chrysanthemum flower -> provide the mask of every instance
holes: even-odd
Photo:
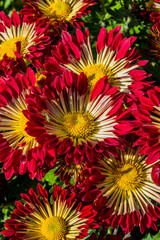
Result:
[[[144,66],[148,61],[141,61],[135,62],[140,56],[136,50],[135,52],[135,48],[131,48],[136,39],[135,37],[125,38],[123,37],[123,33],[120,33],[121,25],[112,30],[110,30],[107,34],[107,30],[104,28],[101,29],[98,38],[96,46],[97,54],[97,58],[98,59],[94,60],[90,42],[89,33],[87,29],[86,29],[84,34],[78,29],[76,33],[76,37],[64,31],[62,35],[62,42],[57,46],[53,46],[52,53],[53,57],[48,58],[46,65],[46,69],[49,71],[53,71],[62,72],[66,69],[70,70],[78,74],[82,72],[87,75],[89,89],[92,90],[99,79],[105,76],[108,76],[108,81],[112,87],[116,85],[121,93],[130,93],[134,91],[138,91],[143,88],[147,83],[143,80],[148,76],[145,71],[137,69],[141,66]]]
[[[40,151],[40,147],[38,143],[35,138],[27,134],[25,130],[27,121],[28,121],[26,112],[27,106],[25,95],[29,93],[29,87],[35,84],[35,77],[33,71],[29,68],[25,77],[23,74],[17,74],[15,78],[11,78],[7,79],[4,83],[1,80],[0,99],[0,155],[0,162],[4,163],[2,170],[5,174],[6,180],[12,177],[13,173],[17,174],[24,174],[28,168],[30,175],[32,178],[36,177],[36,172],[38,175],[40,180],[44,174],[39,174],[43,172],[41,168],[44,163],[45,155],[45,150]],[[48,164],[50,160],[49,157]]]
[[[155,0],[148,0],[150,1],[146,1],[145,6],[147,11],[152,11],[153,10],[153,6],[155,2]]]
[[[97,190],[88,191],[84,194],[83,199],[87,201],[87,199],[93,192],[98,190],[102,192],[102,197],[98,199],[95,203],[96,210],[100,207],[99,218],[107,227],[111,225],[113,229],[120,225],[125,234],[132,231],[134,226],[139,226],[142,233],[144,233],[148,228],[152,228],[157,231],[157,221],[160,217],[160,187],[155,184],[152,179],[151,174],[153,165],[147,165],[145,162],[146,158],[145,155],[139,155],[139,147],[132,147],[126,147],[126,150],[120,150],[120,162],[115,157],[111,156],[108,159],[104,158],[100,161],[94,166],[89,171],[88,177],[91,183],[95,185]]]
[[[38,0],[34,1],[26,0],[22,0],[27,3],[21,11],[21,14],[23,14],[28,17],[27,18],[28,20],[33,22],[37,21],[41,21],[43,20],[49,24],[54,25],[55,28],[59,27],[59,25],[62,25],[62,28],[67,28],[67,24],[64,22],[69,22],[75,27],[79,27],[84,26],[83,22],[79,22],[78,23],[77,18],[81,18],[82,16],[87,14],[87,13],[91,11],[85,9],[95,4],[96,3],[92,1],[94,0],[70,0],[72,1],[67,0],[63,1],[64,0],[47,0],[49,1],[43,0]]]
[[[150,44],[151,44],[150,51],[153,56],[154,57],[160,59],[160,23],[156,23],[156,25],[155,23],[151,29],[150,27],[150,32],[153,34],[149,36]]]
[[[71,179],[72,178],[73,178],[74,184],[78,184],[76,183],[83,180],[83,176],[82,172],[85,168],[86,163],[84,161],[78,164],[77,164],[74,162],[70,164],[67,164],[64,158],[62,157],[58,158],[57,159],[56,164],[54,166],[55,170],[56,168],[55,174],[58,175],[61,180],[65,182],[66,185],[70,183]]]
[[[160,18],[160,0],[151,0],[145,3],[146,9],[147,11],[151,12],[150,16],[150,20],[154,22],[159,22]]]
[[[50,38],[47,34],[49,30],[48,31],[47,26],[35,26],[35,24],[30,24],[20,19],[20,18],[16,11],[13,11],[11,18],[10,18],[3,13],[5,12],[0,12],[0,21],[1,19],[0,26],[0,60],[2,59],[5,54],[11,59],[15,59],[20,56],[23,58],[28,59],[35,59],[39,58],[43,55],[47,45],[50,43]]]
[[[51,89],[46,86],[43,90],[44,95],[39,94],[35,95],[33,94],[28,102],[32,103],[30,107],[34,108],[34,111],[28,113],[30,119],[31,119],[26,130],[30,135],[36,137],[37,141],[48,146],[49,153],[52,154],[52,149],[56,149],[57,155],[65,155],[65,159],[67,163],[71,163],[74,161],[78,164],[82,162],[85,157],[90,161],[100,158],[101,153],[106,154],[105,148],[108,146],[108,150],[112,152],[114,146],[121,147],[119,135],[117,134],[127,132],[131,129],[127,127],[127,123],[119,124],[119,120],[122,120],[129,111],[125,111],[122,105],[123,101],[123,96],[119,96],[117,92],[117,88],[110,88],[109,84],[105,85],[105,78],[101,80],[101,84],[92,91],[91,96],[87,95],[87,80],[83,73],[79,77],[75,74],[67,71],[63,73],[62,79],[57,75],[53,81],[54,85]]]
[[[155,88],[148,91],[146,95],[147,96],[141,96],[139,99],[141,104],[139,110],[134,112],[133,110],[133,114],[137,120],[140,125],[140,129],[135,132],[138,134],[139,138],[136,142],[137,145],[142,145],[140,152],[141,154],[145,154],[148,155],[148,156],[145,163],[150,164],[157,161],[160,157],[160,124],[159,126],[160,120],[160,89],[159,87],[155,87]]]
[[[11,219],[6,220],[5,226],[7,229],[2,231],[2,234],[10,239],[17,239],[15,240],[23,239],[27,240],[31,239],[40,240],[55,240],[64,239],[68,240],[73,239],[82,239],[88,235],[88,230],[90,226],[94,227],[93,219],[95,215],[95,211],[93,210],[91,205],[82,206],[80,202],[77,206],[76,199],[76,194],[72,191],[66,189],[62,189],[62,187],[57,185],[54,186],[52,197],[53,202],[52,207],[48,200],[48,194],[46,190],[38,183],[37,189],[38,193],[41,198],[40,201],[33,189],[29,189],[29,195],[25,194],[20,194],[25,203],[24,205],[18,201],[16,203],[16,208],[13,214],[11,214]]]

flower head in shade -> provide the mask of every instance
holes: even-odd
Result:
[[[17,174],[24,174],[28,168],[30,173],[30,177],[33,178],[37,175],[39,180],[41,179],[44,174],[44,170],[41,168],[44,163],[45,155],[45,149],[40,147],[40,146],[34,137],[30,136],[25,130],[28,121],[27,116],[26,109],[27,111],[26,94],[30,93],[29,87],[35,84],[35,79],[34,72],[29,68],[26,75],[18,74],[14,78],[12,77],[5,79],[6,78],[1,79],[0,106],[0,160],[3,164],[2,170],[5,174],[6,180],[12,177],[13,173]],[[53,158],[51,163],[49,158],[47,162],[49,166],[53,164]]]
[[[88,84],[89,91],[91,91],[99,80],[107,75],[107,81],[112,87],[117,86],[119,91],[122,93],[130,93],[134,91],[138,91],[143,88],[147,83],[143,80],[148,76],[145,71],[138,69],[141,66],[145,65],[148,61],[141,61],[135,62],[140,56],[136,50],[135,52],[135,48],[131,48],[136,39],[136,38],[132,36],[129,38],[124,38],[123,33],[120,33],[121,26],[119,26],[113,29],[108,32],[105,28],[101,28],[98,38],[96,46],[97,54],[96,60],[94,60],[90,42],[90,39],[88,29],[86,29],[84,34],[78,29],[76,33],[76,37],[64,31],[62,34],[62,43],[56,46],[53,46],[52,52],[53,58],[50,57],[45,65],[48,71],[54,71],[61,72],[67,69],[79,74],[82,72],[87,76]]]
[[[159,22],[160,18],[160,0],[150,0],[149,2],[148,0],[145,4],[146,10],[150,12],[151,12],[150,15],[150,20],[154,22]]]
[[[155,0],[150,0],[145,2],[145,6],[147,11],[152,11],[153,9],[153,5],[154,7]]]
[[[96,3],[92,1],[94,0],[70,0],[72,1],[67,0],[63,1],[64,0],[47,0],[49,1],[43,0],[38,0],[34,1],[26,0],[22,0],[27,3],[21,11],[21,15],[22,14],[26,15],[28,20],[33,22],[38,21],[43,21],[43,20],[49,24],[54,25],[55,28],[60,26],[61,24],[63,29],[64,28],[68,28],[67,27],[66,21],[67,22],[71,23],[74,27],[80,27],[85,25],[81,22],[77,22],[77,18],[81,18],[82,16],[87,14],[90,11],[86,9]]]
[[[54,166],[56,169],[55,174],[58,175],[61,180],[65,182],[66,185],[70,183],[72,177],[74,182],[75,186],[80,180],[80,182],[83,181],[84,178],[82,172],[85,168],[86,164],[84,161],[78,164],[77,164],[74,162],[70,164],[67,164],[64,157],[59,157],[61,158],[57,158],[57,160]]]
[[[153,57],[160,59],[160,23],[157,23],[153,25],[151,29],[150,27],[150,33],[151,31],[152,35],[149,35],[150,45],[151,45],[150,49],[150,53],[151,53]]]
[[[11,219],[6,220],[5,227],[8,229],[1,231],[4,236],[11,237],[8,239],[20,239],[51,240],[55,240],[64,239],[68,240],[73,239],[82,239],[88,235],[88,229],[95,226],[94,222],[94,217],[96,212],[93,210],[91,205],[82,206],[82,203],[76,204],[76,194],[69,189],[62,189],[62,187],[57,185],[54,186],[52,197],[53,202],[52,207],[48,200],[48,194],[46,190],[38,183],[37,191],[42,200],[39,200],[38,196],[33,189],[29,189],[29,195],[25,194],[20,194],[25,203],[24,205],[18,201],[16,203],[16,208],[13,214],[11,214]]]
[[[157,231],[157,221],[160,217],[160,187],[155,184],[152,179],[151,174],[153,165],[147,165],[145,162],[146,158],[145,155],[139,155],[139,147],[130,146],[125,148],[125,150],[119,150],[120,160],[112,156],[108,158],[104,158],[95,165],[89,172],[88,177],[92,183],[96,186],[97,191],[99,190],[103,195],[95,203],[96,210],[100,209],[99,214],[99,218],[106,227],[111,226],[113,229],[120,225],[125,234],[132,231],[134,226],[139,226],[142,233],[144,233],[148,228],[152,228]],[[90,191],[88,190],[83,197],[87,201],[93,191],[93,189]]]
[[[140,152],[141,154],[145,154],[148,155],[146,162],[148,164],[155,162],[160,159],[160,89],[159,87],[155,87],[154,89],[149,90],[145,96],[141,96],[139,99],[141,104],[139,110],[134,112],[133,110],[133,116],[137,119],[139,126],[139,130],[135,132],[138,134],[139,138],[136,142],[135,144],[138,145],[142,145]]]
[[[39,58],[43,55],[47,45],[50,43],[50,37],[47,35],[49,30],[48,31],[47,26],[35,26],[35,24],[30,24],[25,21],[20,19],[20,17],[15,10],[10,18],[4,14],[6,13],[2,12],[0,14],[0,20],[1,18],[0,27],[0,61],[6,54],[9,58],[13,59],[20,58],[20,57],[33,60]]]
[[[119,124],[119,121],[128,116],[128,111],[125,111],[122,104],[123,102],[123,96],[120,96],[117,92],[117,88],[110,88],[109,84],[105,84],[105,78],[101,80],[100,85],[94,88],[90,96],[87,92],[87,80],[83,73],[78,76],[72,72],[64,71],[62,79],[58,76],[55,77],[52,88],[46,87],[43,89],[44,95],[31,95],[30,103],[32,102],[30,107],[35,109],[34,111],[28,113],[31,119],[26,130],[30,135],[36,137],[37,141],[42,144],[48,147],[49,152],[51,155],[54,148],[59,156],[64,155],[67,163],[71,163],[74,161],[78,164],[82,162],[85,157],[90,161],[100,158],[101,153],[106,154],[106,148],[112,152],[113,146],[120,147],[120,139],[118,135],[119,133],[125,133],[132,129],[128,128],[127,123]]]

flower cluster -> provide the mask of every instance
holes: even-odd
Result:
[[[12,178],[24,174],[31,179],[45,182],[44,178],[50,170],[54,170],[53,179],[57,175],[58,183],[62,183],[63,187],[56,184],[50,190],[38,183],[37,190],[38,194],[30,187],[29,194],[21,193],[22,201],[16,201],[16,207],[10,217],[5,222],[2,235],[12,240],[22,239],[49,240],[58,240],[83,239],[88,236],[92,240],[115,240],[130,239],[129,235],[137,226],[142,234],[151,228],[158,232],[158,223],[160,216],[160,88],[149,80],[150,74],[144,69],[149,60],[143,60],[139,52],[134,45],[136,40],[135,36],[125,37],[121,30],[121,25],[107,31],[104,27],[100,29],[96,44],[96,49],[92,48],[92,39],[88,29],[79,30],[85,24],[77,19],[89,13],[88,7],[97,4],[92,0],[22,0],[26,3],[19,14],[14,10],[10,18],[4,12],[0,12],[0,164],[2,173],[6,179],[12,181]],[[160,0],[146,2],[145,9],[150,12],[150,17],[155,23],[150,29],[152,36],[150,36],[151,47],[150,51],[155,58],[160,58],[160,23],[158,19]],[[51,201],[48,201],[48,189],[52,194]],[[69,30],[76,27],[75,34]],[[0,194],[4,187],[0,185]],[[6,194],[2,194],[4,202]],[[107,230],[113,228],[113,232]]]

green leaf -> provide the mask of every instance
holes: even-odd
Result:
[[[4,9],[6,9],[12,4],[12,0],[6,0],[4,4]]]
[[[159,230],[158,234],[157,234],[153,236],[152,237],[153,240],[159,240],[160,238],[160,232]]]
[[[44,177],[42,181],[45,182],[46,181],[50,184],[48,185],[53,185],[56,181],[57,177],[54,173],[55,169],[53,169],[49,171]]]
[[[153,236],[149,233],[150,234],[148,234],[142,239],[145,240],[159,240],[160,238],[160,232],[159,230],[158,234],[157,234]]]

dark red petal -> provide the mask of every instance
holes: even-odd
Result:
[[[60,155],[65,154],[69,151],[72,146],[72,140],[69,138],[67,138],[63,140],[58,149],[57,153]]]
[[[92,189],[94,190],[91,190],[85,193],[83,197],[82,196],[82,201],[87,202],[92,202],[93,201],[101,195],[101,191],[96,189]]]

